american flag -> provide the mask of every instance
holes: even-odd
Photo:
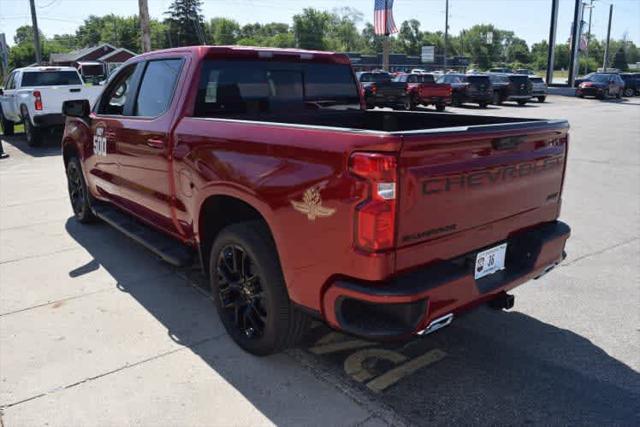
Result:
[[[394,0],[375,0],[374,17],[374,33],[377,35],[387,35],[397,33],[398,30],[394,21],[392,10]]]

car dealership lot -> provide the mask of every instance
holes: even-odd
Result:
[[[569,119],[572,129],[562,219],[572,226],[573,234],[567,246],[568,258],[551,274],[516,290],[516,307],[508,313],[481,309],[455,321],[449,328],[422,339],[401,343],[372,343],[332,332],[318,323],[302,347],[271,358],[256,358],[242,352],[227,337],[202,286],[199,272],[175,270],[104,224],[82,226],[73,220],[67,198],[62,161],[54,140],[41,149],[28,148],[21,134],[3,140],[10,159],[0,161],[0,404],[4,425],[95,425],[169,423],[177,425],[212,424],[308,424],[339,425],[521,423],[567,424],[640,424],[640,185],[640,98],[602,101],[550,96],[545,104],[532,103],[525,106],[447,108],[448,112]]]

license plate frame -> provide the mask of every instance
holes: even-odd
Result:
[[[507,243],[503,243],[501,244],[477,253],[475,258],[474,271],[474,275],[475,281],[505,269],[505,263]]]

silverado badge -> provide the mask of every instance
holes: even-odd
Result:
[[[302,201],[291,201],[293,208],[301,213],[306,214],[308,219],[313,221],[318,217],[327,217],[332,215],[335,213],[335,209],[322,206],[322,202],[319,189],[314,187],[311,187],[304,192]]]

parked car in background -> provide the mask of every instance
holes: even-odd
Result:
[[[521,74],[513,74],[491,73],[489,75],[492,80],[492,85],[495,80],[496,90],[495,88],[492,95],[493,103],[500,104],[507,101],[515,101],[520,105],[524,105],[532,98],[532,85],[529,76]]]
[[[587,96],[592,96],[600,99],[604,99],[611,97],[621,98],[625,87],[625,83],[618,73],[594,73],[587,79],[578,85],[576,92],[576,96],[583,98]]]
[[[582,83],[592,77],[595,73],[589,73],[585,75],[580,77],[575,78],[574,83],[577,88],[581,83]]]
[[[67,174],[69,197],[76,221],[88,224],[97,217],[155,252],[166,261],[186,267],[200,265],[209,282],[213,303],[228,334],[244,350],[260,356],[280,351],[299,342],[314,317],[334,328],[375,340],[422,336],[441,329],[465,312],[486,302],[496,309],[511,308],[515,298],[507,292],[554,269],[565,257],[564,248],[571,229],[559,220],[568,143],[568,122],[561,120],[364,110],[349,59],[344,54],[242,47],[196,46],[147,53],[129,60],[109,82],[92,111],[86,99],[65,102],[67,116],[61,161]],[[194,316],[187,310],[174,310],[171,316]],[[191,322],[194,328],[211,328],[216,326]],[[486,325],[487,335],[502,333]]]
[[[623,94],[627,97],[631,97],[635,95],[640,95],[640,73],[621,73],[620,76],[623,80],[625,84]]]
[[[12,135],[14,131],[14,124],[23,123],[28,144],[35,147],[41,143],[44,131],[56,128],[62,129],[65,120],[62,111],[62,105],[64,101],[74,99],[87,99],[92,103],[98,96],[102,89],[101,87],[87,87],[76,69],[72,67],[61,67],[40,66],[15,69],[8,76],[4,84],[4,89],[0,90],[0,121],[5,135]]]
[[[383,71],[378,72],[361,72],[357,73],[357,77],[363,89],[363,93],[367,108],[382,107],[387,107],[404,109],[408,110],[411,108],[410,97],[407,91],[407,87],[406,83],[394,81],[392,75]]]
[[[470,75],[458,73],[450,73],[442,76],[436,81],[439,83],[446,83],[452,86],[452,105],[459,106],[465,103],[476,103],[482,108],[486,108],[493,98],[493,90],[489,76],[480,74],[474,75]]]
[[[530,75],[529,77],[532,87],[532,94],[533,98],[537,98],[538,102],[543,103],[545,102],[548,91],[547,85],[543,78],[538,76]]]
[[[491,73],[504,73],[506,74],[515,72],[511,69],[509,68],[499,67],[495,67],[497,68],[492,68],[488,71]]]
[[[444,83],[436,83],[434,76],[430,74],[412,74],[399,75],[395,79],[395,81],[407,84],[407,90],[410,97],[411,109],[415,109],[418,105],[430,106],[428,105],[434,105],[437,111],[444,111],[447,105],[451,104],[452,96],[452,90],[451,85]]]
[[[531,76],[535,76],[536,74],[536,72],[530,69],[522,68],[518,69],[517,69],[513,72],[516,74],[521,74]]]

